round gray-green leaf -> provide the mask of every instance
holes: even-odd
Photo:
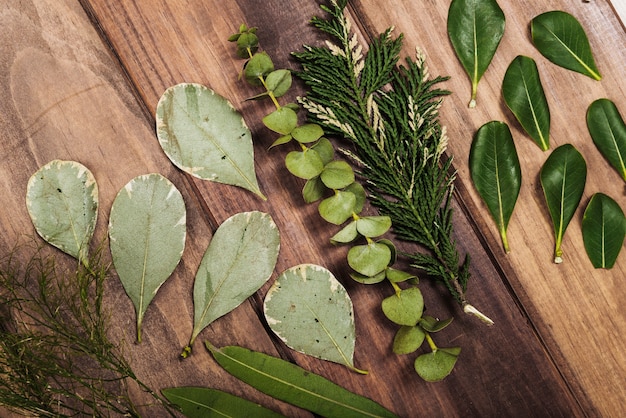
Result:
[[[595,145],[602,154],[619,173],[626,182],[626,125],[617,108],[613,102],[604,98],[595,100],[589,107],[586,116],[588,129]]]
[[[267,282],[273,272],[278,256],[280,243],[279,230],[269,214],[256,211],[236,214],[225,220],[215,233],[203,257],[196,276],[194,286],[194,325],[189,345],[191,346],[201,331],[216,319],[228,313],[237,307]]]
[[[538,70],[535,62],[532,58],[519,55],[511,62],[505,74],[502,87],[503,96],[507,105],[526,132],[543,151],[549,149],[550,117],[549,108],[541,82]]]
[[[562,263],[562,242],[565,231],[579,204],[583,194],[586,181],[587,169],[586,163],[583,157],[572,144],[564,144],[553,151],[544,164],[540,173],[540,178],[545,197],[553,224],[555,239],[554,263]]]
[[[419,288],[415,287],[410,287],[384,299],[381,306],[384,313],[387,318],[398,325],[407,326],[416,326],[422,316],[424,307],[423,297]]]
[[[419,376],[426,381],[431,382],[441,381],[451,373],[457,361],[461,349],[457,347],[452,348],[440,348],[430,353],[421,355],[415,360],[414,367]]]
[[[601,76],[596,66],[588,39],[584,29],[578,20],[573,16],[565,12],[556,10],[547,12],[537,16],[531,21],[531,33],[532,41],[540,53],[553,63],[564,68],[586,75],[596,80],[600,80]]]
[[[172,163],[184,171],[198,178],[241,187],[250,191],[265,199],[259,188],[254,167],[254,156],[251,133],[241,116],[226,99],[204,86],[192,83],[182,83],[167,89],[159,100],[156,111],[156,126],[159,143]]]
[[[360,274],[370,277],[374,276],[383,271],[390,263],[392,259],[392,251],[388,246],[382,243],[375,242],[371,242],[367,244],[354,246],[348,251],[347,260],[350,267]]]
[[[603,268],[608,269],[612,268],[622,248],[626,232],[626,219],[622,210],[618,203],[607,195],[601,193],[597,193],[592,196],[589,202],[584,213],[582,224],[582,229],[584,245],[589,258],[595,268]]]
[[[308,148],[302,151],[292,151],[288,153],[285,159],[285,163],[286,167],[294,176],[308,180],[320,175],[324,168],[324,165],[318,153],[313,148]]]
[[[292,109],[286,106],[280,108],[265,116],[262,120],[266,127],[271,130],[282,135],[291,135],[291,132],[297,127],[297,113]]]
[[[425,338],[425,333],[419,326],[401,326],[394,337],[393,346],[393,352],[400,355],[413,353],[415,351],[421,346]]]
[[[27,187],[26,202],[29,215],[37,232],[44,240],[68,254],[76,258],[83,263],[87,263],[89,243],[93,235],[97,219],[98,199],[98,188],[95,179],[90,171],[80,163],[72,161],[53,160],[42,167],[30,177]]]
[[[351,217],[354,212],[355,214],[355,207],[357,204],[357,197],[353,192],[337,190],[333,196],[325,199],[319,204],[318,209],[319,215],[328,222],[337,225],[341,224]]]
[[[380,236],[387,232],[391,228],[392,222],[390,216],[366,216],[364,217],[360,217],[356,222],[357,231],[363,236],[371,238]]]
[[[521,186],[521,168],[513,139],[509,128],[504,122],[492,121],[481,126],[475,135],[470,150],[469,163],[471,178],[478,192],[488,208],[498,228],[505,252],[510,252],[507,235],[507,227],[518,197]]]
[[[265,318],[273,332],[294,350],[322,359],[343,364],[354,370],[353,358],[356,335],[352,302],[345,289],[330,271],[320,266],[307,264],[291,267],[280,275],[267,293],[264,303]]]
[[[456,54],[470,79],[472,87],[471,98],[469,107],[475,107],[477,88],[479,81],[491,62],[504,33],[505,25],[505,16],[498,4],[495,0],[452,0],[448,11],[447,26],[448,35]]]
[[[326,164],[320,176],[323,183],[330,189],[342,189],[352,184],[355,180],[355,175],[350,165],[346,161],[335,160],[337,161],[332,161]]]
[[[137,341],[141,343],[141,328],[145,312],[159,289],[170,276],[182,257],[186,236],[186,208],[181,194],[171,182],[160,174],[150,174],[136,177],[119,191],[112,205],[109,222],[109,237],[113,263],[126,292],[134,304],[137,321]]]
[[[291,86],[292,82],[292,76],[290,71],[285,69],[280,69],[271,72],[266,79],[266,85],[268,90],[273,92],[275,97],[280,97],[288,91]]]

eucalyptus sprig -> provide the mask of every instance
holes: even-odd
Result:
[[[335,43],[328,41],[326,47],[305,46],[305,51],[295,54],[303,69],[298,75],[309,88],[309,93],[299,101],[308,112],[310,118],[331,132],[342,136],[353,144],[355,151],[348,153],[358,164],[373,204],[393,220],[393,230],[400,239],[416,243],[424,247],[425,251],[408,254],[414,266],[444,284],[466,313],[473,314],[488,324],[494,323],[468,302],[465,293],[470,276],[468,256],[462,263],[453,237],[451,199],[454,188],[455,173],[450,174],[452,158],[444,158],[448,140],[445,128],[439,123],[438,112],[447,91],[437,88],[437,84],[446,81],[445,77],[430,78],[424,55],[419,50],[415,61],[407,57],[406,65],[398,65],[403,35],[393,38],[391,27],[370,43],[366,55],[344,13],[347,0],[331,0],[331,7],[322,6],[329,19],[316,17],[311,21],[315,27],[334,38]]]
[[[394,340],[394,351],[400,354],[407,354],[416,351],[426,340],[431,352],[418,357],[415,363],[416,372],[427,381],[439,381],[452,372],[461,348],[438,348],[430,334],[440,331],[449,324],[451,320],[442,321],[423,314],[424,302],[415,275],[392,267],[396,261],[397,251],[392,241],[381,237],[392,228],[392,220],[388,215],[368,216],[362,215],[366,197],[365,189],[355,179],[355,172],[346,161],[336,158],[334,146],[324,135],[324,129],[317,123],[299,124],[297,115],[298,105],[294,103],[281,105],[277,99],[288,91],[292,83],[292,73],[285,69],[276,69],[267,52],[258,52],[257,30],[242,23],[237,34],[230,35],[229,40],[237,43],[237,55],[247,59],[241,75],[251,85],[263,87],[265,91],[250,99],[270,98],[276,109],[263,118],[264,125],[279,135],[271,147],[295,142],[297,149],[288,153],[285,160],[286,167],[294,176],[307,180],[302,191],[304,200],[308,203],[319,202],[318,211],[321,217],[332,224],[344,227],[330,239],[334,244],[355,244],[348,250],[347,261],[353,271],[351,277],[359,283],[371,284],[389,281],[395,293],[382,301],[382,310],[390,320],[401,326]],[[403,288],[399,285],[403,281],[410,286]],[[340,128],[347,130],[352,129],[347,125]]]

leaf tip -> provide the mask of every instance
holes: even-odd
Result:
[[[180,355],[181,358],[184,359],[188,358],[192,351],[192,349],[190,345],[188,345],[184,347]]]

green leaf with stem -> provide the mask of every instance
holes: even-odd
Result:
[[[382,303],[382,309],[386,317],[393,322],[399,325],[412,327],[417,325],[422,315],[424,307],[424,303],[422,294],[419,288],[415,287],[411,287],[403,290],[397,289],[395,294],[384,299]]]
[[[615,262],[622,248],[626,232],[626,219],[622,210],[618,203],[608,196],[602,193],[596,193],[591,198],[584,212],[582,223],[582,230],[584,245],[589,258],[595,268],[611,269]]]
[[[594,143],[598,149],[611,165],[612,167],[616,169],[624,181],[626,181],[626,125],[615,104],[611,101],[604,98],[594,100],[588,108],[586,117],[588,129]]]
[[[336,190],[333,196],[325,199],[318,205],[318,211],[321,217],[328,222],[336,225],[340,225],[350,218],[355,212],[355,208],[357,204],[357,198],[354,193],[348,191]]]
[[[397,354],[409,354],[415,352],[422,344],[425,339],[426,334],[422,328],[418,326],[401,326],[394,337],[393,346],[393,352]]]
[[[456,347],[452,348],[434,348],[432,352],[430,353],[420,355],[415,361],[414,365],[417,372],[423,379],[429,382],[434,382],[441,381],[451,373],[457,361],[460,351],[460,347]],[[426,334],[427,341],[431,344],[432,340],[428,334]],[[433,347],[434,343],[430,346]]]
[[[292,151],[287,154],[285,161],[286,168],[294,175],[297,177],[308,180],[319,176],[324,171],[324,165],[322,160],[318,153],[314,149],[303,147],[303,151]]]
[[[320,177],[325,186],[331,189],[342,189],[354,183],[355,179],[355,175],[350,165],[346,161],[335,160],[326,164],[320,175]]]
[[[369,240],[368,244],[354,246],[349,250],[347,255],[348,263],[356,272],[369,277],[374,276],[384,271],[391,261],[392,256],[389,247],[384,244]]]

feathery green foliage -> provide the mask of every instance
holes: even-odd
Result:
[[[312,22],[318,29],[332,36],[337,43],[327,41],[326,47],[305,46],[304,51],[294,54],[303,67],[298,74],[310,90],[300,101],[313,121],[328,130],[346,138],[354,145],[354,151],[345,151],[360,168],[359,173],[365,180],[372,203],[379,208],[381,214],[391,217],[394,232],[400,239],[420,244],[426,251],[408,254],[414,266],[445,284],[451,294],[464,308],[466,312],[475,314],[488,323],[492,322],[467,303],[465,293],[469,276],[468,257],[461,261],[453,236],[451,200],[455,175],[451,166],[452,159],[445,156],[448,139],[445,130],[438,120],[438,112],[443,99],[449,92],[436,87],[447,77],[430,78],[424,55],[418,50],[416,60],[408,58],[404,65],[399,65],[399,55],[402,45],[402,35],[393,38],[391,28],[371,42],[366,54],[344,13],[347,0],[331,0],[332,7],[321,6],[329,15],[328,19],[316,17]]]

